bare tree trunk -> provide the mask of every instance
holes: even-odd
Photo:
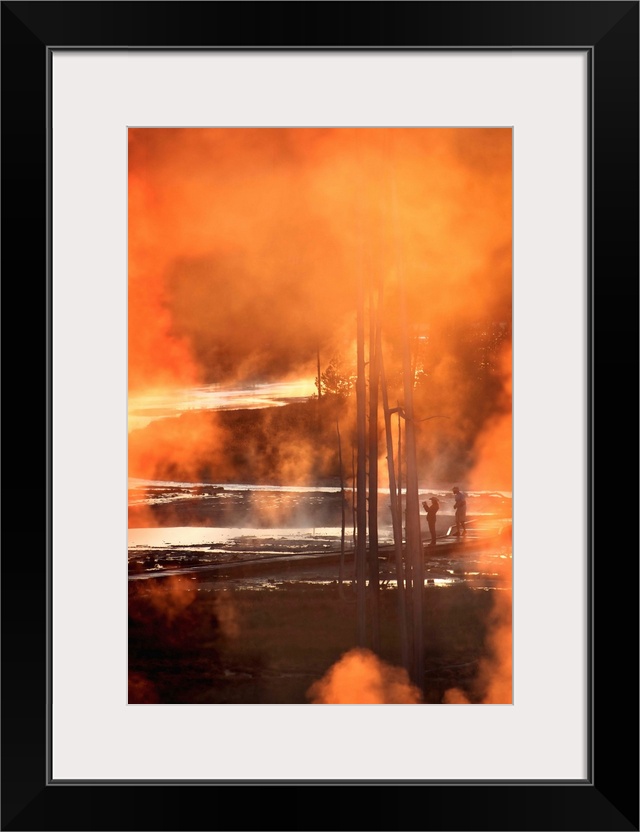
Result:
[[[419,500],[413,400],[413,379],[410,349],[406,288],[404,276],[401,271],[401,290],[403,342],[403,363],[406,433],[406,453],[407,467],[406,474],[407,556],[412,566],[413,632],[413,681],[423,691],[424,685],[423,652],[424,631],[423,614],[424,575],[423,551],[421,538]]]
[[[380,651],[379,590],[378,531],[378,404],[379,369],[378,331],[380,326],[379,317],[374,301],[373,291],[370,287],[369,303],[369,447],[369,590],[371,621],[371,647],[376,652]]]
[[[405,532],[406,524],[404,516],[404,508],[402,494],[403,483],[402,456],[402,422],[400,409],[398,406],[398,494],[398,504],[397,509],[400,522],[400,529],[402,541],[405,539]]]
[[[403,666],[410,671],[405,588],[405,583],[402,544],[402,536],[401,519],[398,515],[397,487],[394,458],[391,413],[388,400],[388,393],[384,363],[384,358],[379,341],[379,355],[380,377],[385,425],[388,471],[389,478],[390,504],[394,542],[396,579],[397,583],[398,617],[402,662]]]
[[[351,503],[352,513],[352,520],[353,528],[352,537],[354,554],[353,565],[353,580],[356,580],[357,559],[355,554],[357,551],[357,535],[356,488],[356,453],[355,448],[352,444],[352,469],[351,473],[352,491],[352,499]]]
[[[404,398],[404,412],[406,424],[406,512],[407,560],[411,564],[412,578],[412,622],[413,644],[412,681],[424,692],[424,624],[423,620],[424,564],[420,525],[420,516],[413,398],[414,378],[409,336],[409,321],[406,279],[404,268],[402,242],[400,238],[396,184],[392,173],[392,205],[396,243],[396,256],[399,275]]]
[[[407,535],[407,556],[412,565],[413,603],[413,680],[422,690],[424,683],[423,658],[423,609],[424,575],[423,553],[421,537],[415,439],[415,427],[413,419],[412,382],[408,367],[405,382],[407,481],[406,491]]]
[[[345,493],[344,476],[342,456],[342,449],[339,423],[337,420],[336,425],[338,444],[339,470],[340,480],[341,508],[341,542],[338,585],[340,598],[343,598],[344,565],[345,555],[345,533],[346,523],[345,500]]]
[[[399,405],[397,422],[398,434],[398,504],[397,508],[402,546],[402,552],[405,580],[405,608],[406,618],[404,622],[404,627],[407,632],[407,640],[408,648],[411,658],[413,654],[413,573],[412,564],[407,554],[406,539],[406,511],[402,493],[403,485],[403,455],[402,432],[402,411]],[[411,670],[411,662],[408,669]]]
[[[357,371],[356,392],[357,414],[357,530],[356,553],[357,609],[357,641],[360,646],[367,646],[366,618],[366,542],[367,515],[366,498],[366,398],[365,367],[364,332],[364,295],[363,276],[361,270],[358,283],[357,326]]]

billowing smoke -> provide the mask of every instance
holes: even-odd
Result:
[[[191,662],[195,654],[199,657],[194,665],[200,669],[206,664],[213,676],[217,671],[221,647],[240,637],[242,627],[239,613],[231,592],[202,592],[191,576],[174,575],[130,582],[128,605],[129,619],[128,636],[128,704],[152,704],[173,702],[185,695],[197,675]]]
[[[187,413],[175,418],[156,420],[141,430],[132,431],[129,437],[129,471],[131,476],[160,480],[214,482],[246,482],[281,485],[317,484],[318,479],[337,477],[339,473],[337,423],[341,424],[347,454],[354,417],[349,402],[327,400],[316,406],[307,407],[304,403],[258,410],[214,411]]]
[[[214,641],[218,639],[233,639],[239,637],[241,626],[236,607],[232,598],[225,593],[217,593],[205,600],[199,600],[198,587],[190,578],[176,575],[136,582],[130,586],[128,603],[130,643],[143,644],[174,648],[184,647],[199,639]]]
[[[196,596],[192,586],[186,581],[178,577],[170,577],[161,582],[150,581],[145,588],[145,599],[148,606],[156,616],[162,619],[170,626],[181,617],[193,602]],[[132,605],[130,609],[137,609]]]
[[[478,666],[478,670],[468,690],[464,691],[459,688],[453,688],[446,691],[442,702],[449,704],[467,704],[471,702],[486,704],[511,704],[513,700],[512,657],[512,614],[511,559],[498,560],[496,569],[499,577],[503,579],[509,588],[494,591],[494,599],[491,612],[487,624],[487,632],[485,638],[485,653]]]
[[[474,461],[473,468],[469,475],[469,487],[487,490],[503,490],[512,491],[512,463],[513,459],[512,426],[512,346],[510,340],[503,345],[498,357],[497,376],[501,381],[501,388],[497,393],[493,410],[476,439],[474,450]]]
[[[417,375],[416,405],[419,422],[418,447],[425,478],[446,482],[460,479],[486,456],[483,431],[496,431],[505,412],[503,368],[500,357],[511,336],[511,131],[507,129],[135,129],[129,132],[129,390],[137,394],[208,382],[239,382],[315,376],[319,354],[323,370],[338,353],[353,358],[358,283],[363,281],[366,297],[382,288],[382,332],[392,407],[402,395],[398,372],[402,331],[399,302],[401,281],[406,286],[409,314],[407,323]],[[146,473],[174,458],[176,467],[198,474],[204,460],[214,471],[228,459],[228,435],[212,421],[196,427],[195,420],[155,437],[159,441],[132,444],[132,464]],[[303,443],[299,451],[272,462],[278,477],[295,477],[311,456]],[[496,486],[508,488],[495,471]]]
[[[313,684],[307,692],[307,697],[312,704],[416,704],[421,702],[421,692],[410,683],[408,675],[404,668],[395,667],[384,662],[371,651],[364,649],[353,649],[342,656],[327,672],[323,678]]]

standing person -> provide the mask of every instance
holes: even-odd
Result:
[[[436,497],[431,497],[430,500],[431,505],[428,505],[426,501],[422,504],[427,514],[427,521],[431,537],[431,541],[430,545],[435,546],[436,544],[436,515],[439,509],[439,503]]]
[[[454,497],[454,503],[456,526],[456,535],[459,537],[464,536],[466,532],[465,528],[466,516],[466,494],[460,490],[458,486],[454,486],[452,490]]]

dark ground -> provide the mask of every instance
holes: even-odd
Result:
[[[307,704],[309,687],[356,644],[357,629],[355,591],[350,582],[340,589],[335,578],[335,566],[314,566],[259,579],[220,580],[185,575],[129,582],[129,703],[266,704]],[[424,593],[424,703],[440,703],[446,690],[456,686],[473,698],[472,682],[485,651],[485,640],[495,592],[478,590],[463,582],[453,586],[426,585]],[[381,637],[377,656],[393,666],[401,665],[396,590],[390,587],[379,592]]]

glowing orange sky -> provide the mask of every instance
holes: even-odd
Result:
[[[300,347],[299,361],[308,359],[313,340],[339,335],[334,327],[352,307],[359,268],[391,280],[401,261],[416,301],[421,298],[422,318],[455,314],[474,319],[482,307],[499,305],[510,292],[510,264],[498,261],[511,251],[511,131],[504,130],[133,129],[129,131],[129,370],[132,389],[172,377],[181,382],[196,375],[229,375],[228,366],[199,366],[193,344],[199,345],[201,355],[229,352],[235,366],[279,369],[272,363],[286,343]]]
[[[393,345],[399,335],[396,308],[398,277],[406,278],[413,327],[441,337],[429,371],[451,395],[450,410],[458,414],[480,406],[490,413],[493,403],[472,401],[465,392],[465,369],[455,371],[461,356],[446,332],[458,333],[480,321],[499,321],[511,327],[512,149],[510,129],[170,129],[138,128],[129,130],[129,389],[137,393],[207,381],[262,380],[315,375],[316,350],[327,360],[337,351],[352,351],[355,333],[355,303],[358,280],[383,281],[385,294],[384,339]],[[510,354],[500,363],[501,383],[495,417],[486,416],[487,426],[510,438],[510,415],[504,425],[505,395],[510,396]]]

